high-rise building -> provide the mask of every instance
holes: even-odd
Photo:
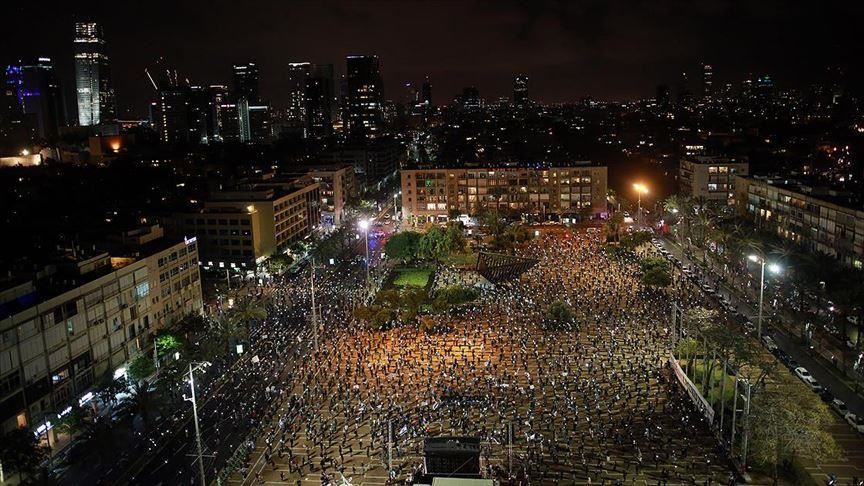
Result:
[[[228,87],[224,85],[210,85],[208,89],[208,111],[206,119],[206,125],[207,137],[209,141],[217,141],[222,140],[221,134],[223,122],[222,121],[222,105],[229,103],[228,92]]]
[[[60,84],[54,70],[54,65],[51,59],[46,57],[38,58],[22,61],[16,65],[7,67],[7,82],[14,91],[15,97],[20,106],[20,112],[31,118],[38,137],[44,139],[55,138],[58,134],[60,126],[65,125],[65,121]]]
[[[464,88],[460,101],[463,110],[468,111],[478,111],[482,106],[482,102],[480,97],[479,90],[474,86]]]
[[[513,86],[513,102],[516,107],[524,107],[529,103],[528,84],[528,76],[523,74],[519,74],[514,77]]]
[[[234,96],[237,98],[245,97],[251,105],[260,103],[259,76],[259,70],[256,64],[251,62],[244,64],[237,64],[233,65],[233,82]]]
[[[110,66],[105,47],[105,42],[101,25],[94,22],[76,22],[75,27],[74,47],[77,102],[79,125],[84,126],[96,125],[112,121],[116,118],[116,109],[114,92],[110,79]]]
[[[430,80],[428,76],[424,80],[421,89],[421,102],[425,104],[428,108],[432,106],[432,85]]]
[[[210,110],[210,92],[202,87],[189,85],[183,83],[175,85],[167,84],[159,88],[157,101],[153,108],[154,125],[157,129],[160,141],[169,144],[204,143],[208,142],[208,121]]]
[[[344,108],[345,112],[343,119],[348,137],[352,139],[369,139],[376,138],[382,135],[384,131],[383,98],[383,85],[378,56],[348,56],[346,61],[347,69],[346,102]]]
[[[713,69],[712,65],[708,64],[703,64],[702,71],[703,97],[707,99],[711,98],[714,94],[713,83]]]
[[[306,108],[305,103],[306,91],[306,82],[310,75],[312,65],[308,62],[295,62],[288,65],[288,84],[287,88],[289,100],[288,105],[287,117],[290,123],[299,126],[306,122]]]

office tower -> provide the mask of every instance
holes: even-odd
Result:
[[[207,137],[209,141],[217,141],[222,140],[221,133],[223,125],[222,118],[222,105],[229,103],[228,91],[228,87],[224,85],[210,85],[208,89],[209,98],[208,101],[208,109],[206,125]]]
[[[259,79],[259,69],[255,63],[246,63],[233,66],[233,82],[234,96],[238,99],[242,97],[246,98],[250,104],[256,104],[260,102]]]
[[[267,105],[247,105],[247,113],[248,127],[243,127],[244,133],[247,137],[244,141],[256,143],[261,143],[270,141],[272,134],[270,115],[270,107]],[[248,129],[248,133],[244,132]]]
[[[516,107],[524,107],[529,103],[528,88],[528,76],[523,74],[519,74],[514,77],[513,86],[513,102]]]
[[[754,90],[754,94],[757,101],[762,104],[767,104],[772,100],[774,92],[774,82],[772,76],[765,74],[756,79]]]
[[[208,92],[200,87],[183,85],[168,85],[161,87],[158,92],[158,100],[155,107],[156,124],[161,142],[171,144],[201,143],[207,141],[207,130]]]
[[[62,93],[52,60],[46,57],[38,58],[22,61],[16,65],[7,67],[7,81],[14,92],[14,97],[20,107],[20,113],[31,119],[32,125],[40,139],[52,139],[58,135],[59,127],[65,125],[65,119],[62,100]]]
[[[241,142],[241,129],[240,108],[237,102],[225,102],[219,105],[219,137],[222,141],[230,143]],[[248,104],[245,106],[248,108]]]
[[[110,80],[109,59],[106,52],[105,42],[101,26],[94,22],[76,22],[75,27],[74,47],[76,86],[79,125],[84,126],[96,125],[112,121],[116,118],[116,109],[114,92]]]
[[[306,108],[305,104],[306,90],[306,82],[310,75],[312,66],[309,62],[299,62],[295,63],[290,63],[288,69],[288,94],[289,98],[288,105],[287,118],[292,125],[299,126],[305,122],[306,118]]]
[[[239,135],[239,142],[247,142],[251,141],[251,130],[249,106],[248,98],[244,96],[238,99],[235,106],[236,106]]]
[[[481,101],[479,91],[476,87],[465,87],[460,100],[463,110],[468,111],[478,111],[481,107]]]
[[[713,67],[709,64],[703,64],[702,69],[702,73],[703,95],[704,98],[710,98],[714,95],[713,84]]]
[[[305,91],[306,119],[306,136],[309,138],[324,138],[332,134],[333,127],[331,105],[332,82],[328,83],[326,78],[316,77],[311,77],[306,80]]]
[[[383,90],[379,59],[375,56],[348,56],[346,61],[347,70],[346,102],[344,109],[343,121],[349,138],[354,139],[371,139],[381,136],[384,130],[383,107]]]
[[[428,76],[424,80],[421,89],[421,102],[425,104],[428,108],[432,106],[432,85],[430,80]]]

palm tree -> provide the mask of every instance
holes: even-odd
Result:
[[[133,383],[129,390],[129,394],[122,399],[121,406],[131,414],[141,416],[145,430],[148,424],[148,417],[157,406],[155,393],[151,388],[150,384],[146,379]]]
[[[245,339],[248,335],[248,329],[238,317],[238,315],[234,312],[223,311],[210,318],[211,331],[217,340],[224,346],[226,350],[230,352],[230,345],[233,340],[238,339]]]
[[[265,320],[268,315],[266,308],[261,305],[256,301],[251,298],[246,298],[237,303],[234,308],[233,311],[237,319],[244,322],[255,320]]]
[[[614,212],[606,223],[607,231],[614,241],[620,241],[620,234],[624,219],[622,212]]]

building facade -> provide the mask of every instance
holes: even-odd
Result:
[[[808,251],[833,256],[845,265],[860,269],[864,268],[864,211],[859,207],[853,207],[849,202],[827,191],[818,191],[804,185],[784,180],[761,179],[738,177],[736,182],[739,214],[753,221],[759,227],[774,233],[784,239],[795,243]]]
[[[414,218],[422,221],[445,220],[451,211],[458,211],[463,214],[475,215],[484,209],[512,210],[541,216],[570,214],[583,216],[598,215],[606,211],[607,177],[607,168],[603,166],[592,166],[587,164],[569,167],[525,168],[502,167],[495,168],[423,169],[402,170],[402,209],[404,218]]]
[[[344,213],[349,200],[359,195],[355,178],[354,167],[350,165],[341,166],[312,168],[308,173],[308,177],[320,186],[320,210],[321,226],[325,229],[335,228],[342,224]]]
[[[201,246],[201,261],[205,269],[216,268],[231,268],[252,271],[266,258],[278,252],[285,252],[291,244],[308,237],[320,222],[320,203],[319,186],[316,182],[298,186],[290,182],[264,181],[216,193],[196,211],[178,212],[166,221],[170,234],[196,236]]]
[[[65,125],[65,113],[61,88],[52,59],[45,57],[39,57],[32,59],[24,60],[15,65],[8,66],[6,70],[8,84],[13,89],[21,110],[24,115],[32,117],[37,136],[42,139],[52,139],[58,136],[60,127]]]
[[[346,97],[344,109],[343,121],[348,138],[357,140],[378,138],[384,134],[384,111],[383,84],[378,56],[348,56],[346,60],[347,69],[346,80]]]
[[[90,126],[113,121],[116,117],[116,110],[114,92],[110,78],[110,66],[101,25],[94,22],[77,22],[75,26],[74,49],[77,103],[79,126]]]
[[[694,198],[699,198],[708,201],[715,201],[734,206],[736,195],[735,186],[736,176],[747,176],[749,172],[749,165],[746,160],[724,157],[702,156],[691,156],[680,160],[679,167],[679,181],[681,194]]]
[[[191,313],[200,313],[203,305],[199,274],[197,244],[194,238],[175,243],[151,242],[139,247],[140,256],[112,256],[106,252],[84,257],[68,258],[62,264],[45,267],[40,278],[23,281],[0,292],[0,419],[3,431],[25,426],[44,431],[51,428],[50,423],[71,410],[73,400],[83,405],[93,398],[92,386],[106,373],[123,374],[125,363],[142,354],[151,354],[154,331],[171,325]]]

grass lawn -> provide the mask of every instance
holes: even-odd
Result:
[[[476,266],[477,262],[477,255],[471,252],[467,252],[465,253],[456,253],[448,255],[442,258],[441,262],[456,266]]]
[[[432,267],[411,267],[407,268],[396,268],[394,271],[396,275],[393,281],[393,285],[399,287],[406,287],[410,286],[415,287],[425,287],[431,277],[434,270]]]

